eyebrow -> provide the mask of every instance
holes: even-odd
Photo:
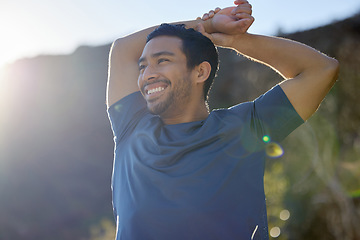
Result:
[[[158,52],[151,55],[151,58],[156,58],[160,56],[166,55],[167,56],[172,56],[176,55],[172,52],[166,51],[160,51],[162,52]],[[139,64],[147,59],[145,58],[147,57],[142,57],[138,60],[138,64]]]

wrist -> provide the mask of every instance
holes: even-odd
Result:
[[[222,43],[222,47],[226,48],[235,49],[238,51],[243,48],[244,48],[248,45],[250,34],[246,32],[247,33],[243,33],[235,35],[228,35],[228,37]]]
[[[212,18],[210,18],[206,20],[199,20],[199,23],[203,25],[204,28],[206,33],[210,34],[216,32],[215,28],[214,27],[212,22]]]

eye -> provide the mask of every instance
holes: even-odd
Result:
[[[147,66],[142,64],[140,65],[139,66],[139,71],[141,71],[145,69],[146,67]]]
[[[158,59],[158,64],[162,63],[163,62],[168,62],[169,60],[165,58],[162,58]]]

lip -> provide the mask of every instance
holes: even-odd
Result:
[[[161,96],[166,90],[170,84],[166,81],[156,81],[158,82],[149,83],[144,85],[143,89],[143,93],[147,101],[148,100],[153,100]]]

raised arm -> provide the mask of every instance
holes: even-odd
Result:
[[[138,61],[141,55],[146,42],[146,36],[156,28],[155,26],[118,39],[114,42],[111,48],[109,60],[108,82],[107,87],[107,106],[109,107],[118,100],[138,90],[137,81],[139,73],[138,65]],[[228,11],[220,16],[222,20],[218,21],[217,28],[220,28],[228,34],[237,34],[245,32],[247,28],[251,25],[251,23],[246,27],[241,18],[234,16],[235,12]],[[179,22],[176,24],[184,24],[189,28],[197,28],[200,23],[204,31],[211,33],[218,30],[213,27],[212,20],[219,18],[217,17],[205,19],[206,20],[199,19],[191,21]],[[228,9],[235,10],[235,6]]]
[[[130,94],[139,90],[137,83],[139,72],[138,62],[146,43],[146,36],[153,31],[157,26],[149,28],[116,40],[112,45],[110,52],[107,91],[107,106],[109,107],[118,100]],[[179,22],[176,24],[184,24],[190,28],[195,28],[200,22],[204,24],[208,31],[211,31],[209,25],[211,21],[210,19],[205,21],[198,19],[193,21]]]
[[[271,67],[282,75],[285,79],[280,85],[297,112],[306,121],[316,110],[337,79],[338,71],[338,61],[327,56],[308,46],[288,39],[249,34],[249,33],[234,35],[219,33],[206,33],[205,29],[202,29],[204,35],[208,36],[216,45],[234,49],[241,54]],[[217,13],[220,15],[229,10],[224,9]],[[214,16],[213,25],[217,26],[216,19]],[[235,10],[241,12],[240,7]]]
[[[107,106],[110,107],[114,103],[125,96],[138,90],[137,84],[137,80],[138,70],[137,62],[140,56],[145,45],[146,37],[154,28],[151,28],[138,32],[123,38],[120,38],[113,42],[110,52],[109,61],[108,77],[107,88],[107,94],[106,98]]]
[[[233,47],[241,53],[265,64],[273,68],[281,74],[285,80],[279,84],[300,116],[306,121],[317,109],[324,98],[334,84],[337,79],[338,73],[338,61],[327,56],[308,46],[291,40],[280,38],[246,34],[242,35],[244,36],[239,36],[237,41],[234,42]]]

